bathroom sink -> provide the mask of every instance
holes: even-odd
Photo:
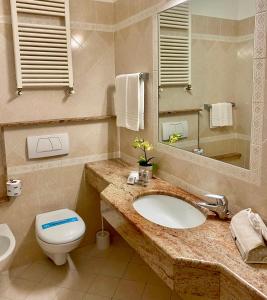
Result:
[[[183,229],[196,227],[202,225],[206,220],[206,216],[198,209],[181,199],[175,197],[164,195],[148,195],[137,198],[134,202],[133,206],[136,211],[143,217],[148,220],[156,224],[170,228],[177,229]]]

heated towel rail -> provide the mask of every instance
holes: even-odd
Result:
[[[22,94],[22,88],[27,87],[64,86],[69,87],[70,93],[73,93],[73,81],[72,58],[70,44],[70,28],[69,5],[69,0],[10,0],[11,6],[12,21],[14,46],[16,69],[17,87],[18,95]],[[32,23],[33,20],[36,20],[36,16],[39,16],[41,22]],[[63,25],[53,25],[58,18]]]
[[[191,86],[191,24],[190,3],[188,2],[176,6],[160,13],[159,20],[159,71],[159,85],[162,86],[174,85]]]

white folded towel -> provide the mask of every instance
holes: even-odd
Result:
[[[229,126],[233,126],[233,114],[232,112],[233,108],[232,103],[228,103],[227,102],[223,103],[219,103],[213,104],[211,105],[210,114],[210,128],[219,127]]]
[[[126,109],[126,128],[131,129],[129,130],[139,131],[139,129],[144,129],[144,80],[140,78],[140,73],[136,73],[134,74],[128,74],[128,79]]]
[[[265,241],[265,237],[266,226],[263,222],[259,215],[255,214],[250,209],[246,209],[239,212],[233,216],[230,225],[230,231],[240,252],[241,255],[245,262],[250,263],[267,263],[265,259],[267,256],[267,245]]]
[[[115,81],[115,107],[116,121],[117,127],[126,127],[126,108],[127,94],[127,90],[128,76],[126,75],[117,75]]]

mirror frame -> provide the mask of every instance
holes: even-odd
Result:
[[[263,146],[263,140],[262,136],[263,130],[264,108],[265,88],[265,71],[266,43],[265,21],[264,14],[260,13],[263,8],[262,0],[255,0],[256,10],[255,23],[253,69],[253,83],[252,110],[251,130],[250,153],[250,165],[249,169],[246,169],[189,152],[185,150],[173,147],[159,142],[158,133],[159,126],[158,117],[158,78],[159,66],[158,59],[159,55],[158,50],[158,14],[163,11],[186,1],[187,0],[172,0],[160,5],[159,6],[153,17],[153,83],[154,115],[154,134],[153,141],[157,151],[168,154],[182,160],[188,161],[196,165],[202,166],[215,171],[224,175],[230,176],[243,181],[253,184],[260,185],[261,181],[262,150]]]

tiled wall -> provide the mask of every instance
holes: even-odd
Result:
[[[266,196],[267,192],[266,167],[267,148],[266,144],[267,132],[267,120],[265,116],[264,125],[264,131],[262,139],[259,143],[262,145],[263,157],[261,168],[261,181],[259,185],[253,184],[222,173],[219,166],[217,169],[206,166],[194,163],[188,159],[184,159],[182,155],[177,156],[170,151],[167,153],[156,152],[153,154],[157,157],[162,176],[167,178],[167,174],[171,174],[179,179],[171,178],[184,186],[194,188],[199,191],[208,191],[212,193],[218,193],[225,194],[228,198],[230,202],[230,208],[234,211],[242,208],[251,207],[260,213],[267,219],[267,215]],[[148,18],[116,32],[115,36],[116,74],[127,72],[144,71],[148,71],[155,76],[157,75],[153,66],[153,22],[152,18],[148,16]],[[153,109],[156,99],[153,99],[151,93],[152,87],[152,79],[147,83],[146,110],[145,131],[138,134],[148,139],[153,140],[154,132],[152,124],[154,124],[154,116]],[[132,157],[138,157],[136,151],[131,147],[131,143],[137,134],[125,129],[121,129],[121,149],[122,153]],[[267,21],[267,0],[257,1],[258,14],[257,18],[264,16]],[[264,58],[259,58],[259,62],[265,63],[265,55]],[[257,103],[258,110],[261,104],[256,102],[254,108]],[[258,102],[262,100],[259,97]],[[139,48],[142,44],[142,49]]]
[[[143,12],[143,11],[152,7],[164,1],[160,0],[118,0],[116,1],[115,2],[115,23],[118,23],[127,19],[139,13]]]
[[[114,120],[85,124],[61,126],[46,126],[5,129],[5,135],[8,175],[22,180],[23,188],[22,196],[0,206],[0,223],[8,223],[15,234],[17,242],[17,250],[13,264],[21,264],[38,258],[42,255],[40,249],[35,240],[34,223],[36,214],[56,209],[69,207],[77,210],[85,220],[87,225],[87,233],[85,241],[93,242],[96,230],[100,227],[99,205],[98,196],[83,183],[83,170],[85,161],[103,159],[117,155],[118,148],[117,137],[117,131]],[[110,29],[113,25],[113,4],[88,0],[70,0],[71,24],[75,95],[68,97],[62,88],[29,90],[25,90],[20,97],[16,96],[15,68],[13,54],[12,31],[10,20],[9,0],[0,0],[0,122],[7,122],[29,120],[38,120],[69,117],[94,116],[112,114],[114,83],[114,33]],[[25,142],[27,136],[54,133],[68,132],[70,137],[70,152],[68,156],[28,161]],[[0,177],[3,172],[0,167]]]

